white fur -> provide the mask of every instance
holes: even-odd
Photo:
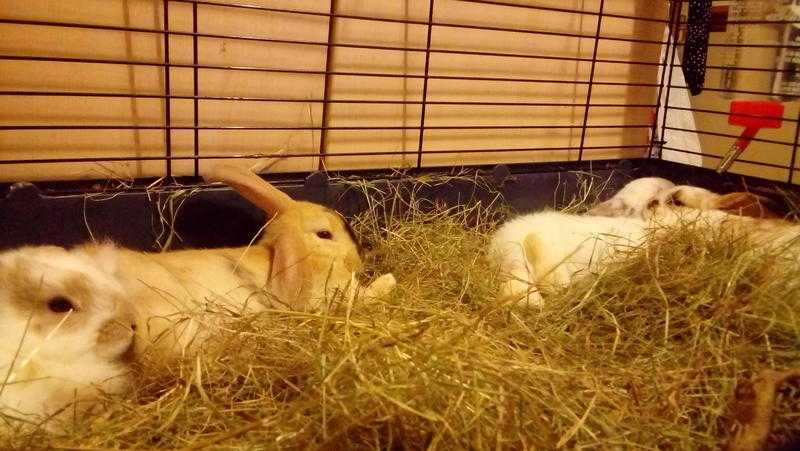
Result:
[[[546,211],[521,216],[506,223],[495,232],[489,246],[489,256],[498,266],[505,281],[501,288],[500,299],[504,301],[517,300],[524,304],[542,305],[543,300],[539,290],[543,288],[565,286],[576,276],[595,270],[598,264],[612,256],[617,248],[640,245],[645,239],[647,222],[639,218],[588,216],[573,215],[552,211]]]
[[[639,215],[628,217],[581,216],[551,211],[539,212],[518,217],[507,222],[494,233],[489,248],[489,256],[499,268],[503,280],[499,295],[501,302],[518,301],[525,305],[541,305],[543,301],[541,290],[551,287],[563,287],[579,276],[591,272],[597,272],[603,263],[614,257],[618,250],[641,245],[655,232],[663,232],[677,226],[689,226],[715,234],[726,232],[748,235],[754,245],[770,247],[785,246],[782,250],[789,258],[800,258],[800,252],[794,244],[800,242],[800,226],[785,221],[743,217],[712,208],[718,195],[702,188],[681,186],[662,190],[646,202]]]
[[[0,333],[4,339],[0,341],[0,383],[7,381],[6,385],[0,385],[0,410],[7,416],[43,420],[77,401],[90,401],[101,393],[121,393],[128,388],[129,369],[120,357],[132,344],[133,332],[98,346],[99,332],[112,321],[116,324],[120,319],[120,311],[125,309],[122,287],[112,273],[114,266],[108,248],[90,254],[79,249],[69,251],[52,246],[22,248],[0,254]],[[68,313],[56,313],[47,309],[47,301],[56,296],[68,297],[78,308]],[[90,288],[90,296],[68,290],[69,280],[82,279]],[[32,281],[37,289],[21,295],[19,287],[30,287]],[[86,406],[82,405],[77,409],[82,412]],[[22,267],[25,271],[13,270]],[[65,409],[65,414],[73,409]]]
[[[650,201],[657,197],[660,193],[676,186],[671,181],[657,177],[644,177],[633,180],[627,184],[611,198],[599,204],[589,211],[589,215],[602,216],[609,216],[613,217],[617,216],[638,217],[642,216]]]

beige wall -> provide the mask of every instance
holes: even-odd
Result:
[[[375,168],[416,164],[416,155],[334,157],[340,153],[381,151],[417,152],[421,104],[329,104],[326,124],[333,127],[413,127],[406,130],[330,130],[325,138],[326,168]],[[165,56],[161,34],[0,24],[0,54],[162,62]],[[0,90],[60,91],[163,94],[164,72],[161,67],[0,60]],[[165,155],[164,130],[42,130],[36,131],[0,131],[0,160],[106,156],[125,157]],[[0,123],[7,125],[87,124],[163,125],[165,104],[162,99],[0,96]],[[69,22],[155,29],[162,28],[161,0],[28,0],[0,2],[0,18]],[[435,1],[434,22],[574,33],[593,36],[597,16],[524,9],[448,0]],[[435,26],[431,48],[591,58],[595,39]],[[199,6],[199,32],[323,42],[327,41],[328,17]],[[506,77],[571,81],[588,79],[591,65],[585,62],[431,53],[429,74],[433,76]],[[323,71],[326,66],[326,47],[200,37],[199,62],[205,65],[245,66]],[[430,101],[585,103],[586,84],[524,83],[430,78],[426,97]],[[324,75],[210,70],[199,70],[200,95],[322,99],[325,86]],[[441,127],[471,125],[582,125],[584,107],[429,105],[426,112],[426,126]],[[199,105],[201,126],[321,126],[323,113],[321,102],[257,102],[202,100]],[[424,150],[578,147],[581,129],[512,129],[476,130],[426,129]],[[317,153],[321,131],[202,130],[200,134],[200,155],[268,154],[283,148],[290,154]],[[0,180],[163,176],[165,162],[122,162],[19,165],[0,165]],[[425,48],[427,26],[337,18],[334,25],[335,42],[400,47]],[[590,108],[589,125],[649,124],[650,108],[625,108],[625,104],[655,104],[655,88],[594,85],[591,102],[620,104],[620,108]],[[332,71],[422,74],[425,53],[336,47],[330,63]],[[423,79],[340,76],[331,77],[329,98],[414,101],[422,100]],[[587,130],[586,146],[610,146],[601,150],[587,150],[584,157],[595,159],[645,155],[645,149],[619,149],[614,146],[648,144],[648,129],[599,128]],[[338,14],[427,21],[428,1],[338,0]],[[577,150],[567,151],[444,154],[423,156],[425,166],[577,159]],[[660,41],[664,24],[604,17],[601,35]],[[595,81],[657,83],[658,67],[597,63]],[[601,40],[597,54],[601,59],[658,61],[659,45]],[[606,0],[606,12],[660,18],[666,17],[666,2]],[[316,0],[248,0],[250,4],[328,13],[329,2]],[[171,63],[192,64],[191,36],[171,36],[169,49]],[[191,32],[191,4],[170,2],[170,30]],[[192,70],[187,67],[170,70],[172,95],[193,95]],[[194,120],[192,100],[171,101],[171,124],[190,127]],[[193,154],[193,131],[176,129],[171,135],[174,155]],[[275,171],[313,170],[319,163],[316,157],[284,159],[271,168]],[[597,11],[599,0],[564,0],[558,7]],[[192,160],[173,162],[175,175],[192,174]],[[521,4],[554,6],[552,0],[517,1]]]
[[[753,141],[740,158],[753,161],[789,167],[793,146]],[[701,95],[690,98],[693,108],[726,112],[730,110],[730,101],[735,99],[754,100],[770,100],[772,96],[741,93],[730,94],[705,90]],[[784,25],[749,24],[741,27],[743,43],[756,45],[781,43]],[[771,92],[774,74],[767,71],[738,70],[732,88],[739,91]],[[773,69],[779,50],[775,48],[739,48],[738,67]],[[739,136],[744,127],[728,124],[728,115],[694,112],[697,130]],[[788,169],[776,168],[737,162],[731,168],[731,172],[784,181],[788,180]],[[736,138],[716,136],[700,133],[699,138],[704,154],[722,156],[734,142]],[[794,143],[797,122],[784,122],[780,129],[763,129],[758,133],[757,138],[788,143]],[[767,20],[776,2],[769,0],[748,0],[742,19]],[[711,46],[707,63],[711,66],[721,66],[736,60],[731,48]],[[729,25],[727,31],[710,33],[711,44],[733,43],[734,26]],[[713,89],[722,87],[722,69],[708,69],[705,86]],[[784,99],[784,118],[798,119],[798,103],[796,99]],[[702,160],[705,167],[716,168],[720,159],[707,157]],[[677,115],[686,113],[670,111],[667,124],[673,124]],[[800,176],[795,175],[794,183],[800,182]]]

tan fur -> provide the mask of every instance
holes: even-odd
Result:
[[[703,210],[719,210],[735,215],[756,218],[774,219],[782,217],[767,207],[769,202],[767,198],[748,192],[736,192],[722,195],[697,187],[685,185],[681,185],[665,191],[659,195],[658,203],[671,204],[681,207],[688,207]]]
[[[728,233],[734,236],[746,236],[753,245],[778,247],[797,242],[800,237],[800,225],[792,222],[780,219],[765,219],[738,215],[718,209],[703,210],[691,207],[658,204],[651,207],[648,211],[648,216],[652,225],[661,228],[681,224],[699,225],[717,233]],[[800,256],[789,255],[790,259]]]
[[[138,319],[137,352],[143,352],[147,349],[173,356],[196,350],[227,316],[273,309],[292,309],[299,310],[318,307],[321,300],[339,291],[350,297],[357,287],[354,276],[363,266],[356,246],[342,217],[331,210],[313,203],[293,200],[254,174],[229,166],[212,172],[211,180],[223,180],[272,216],[258,242],[249,247],[183,250],[160,253],[144,253],[126,250],[121,251],[119,270],[135,304]],[[385,294],[394,284],[394,279],[384,279],[371,292]],[[318,232],[330,233],[331,239],[320,238]]]
[[[168,354],[179,353],[197,340],[205,338],[209,332],[202,326],[213,318],[212,312],[239,314],[246,310],[259,311],[271,306],[262,291],[270,258],[269,249],[254,246],[244,253],[244,248],[236,249],[185,250],[161,253],[143,253],[127,250],[120,250],[121,275],[125,286],[134,301],[137,318],[137,350],[141,353],[152,346]],[[231,255],[240,261],[238,270],[234,272]]]
[[[800,237],[800,225],[784,219],[763,205],[769,200],[751,193],[741,192],[720,195],[697,187],[678,186],[663,195],[649,209],[650,216],[657,221],[672,223],[679,221],[700,221],[719,231],[747,237],[753,245],[764,246],[783,246],[797,241]],[[674,199],[679,199],[681,205],[676,208]],[[789,258],[795,258],[800,256],[791,254]]]
[[[737,192],[720,196],[716,200],[715,208],[721,210],[742,216],[758,218],[768,218],[775,219],[782,217],[768,208],[764,205],[768,202],[765,198],[748,192]]]
[[[665,192],[664,196],[674,205],[679,207],[684,206],[704,210],[715,210],[718,202],[719,195],[703,188],[691,186],[677,186]]]

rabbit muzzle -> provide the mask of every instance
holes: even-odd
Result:
[[[133,357],[134,342],[137,328],[136,319],[132,309],[127,306],[123,302],[119,302],[115,314],[104,322],[101,326],[98,332],[96,342],[96,349],[99,356],[106,358],[127,360]]]

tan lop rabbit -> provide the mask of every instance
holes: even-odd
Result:
[[[688,221],[701,220],[714,229],[731,233],[746,237],[751,244],[768,248],[783,247],[788,258],[798,258],[800,253],[797,244],[800,244],[800,225],[795,222],[787,220],[770,208],[773,202],[764,197],[748,192],[736,192],[722,195],[697,187],[680,185],[663,192],[655,199],[651,201],[648,210],[648,215],[651,220],[657,220],[662,226]]]
[[[181,250],[159,253],[145,253],[126,250],[121,251],[121,270],[137,308],[139,323],[137,349],[141,351],[148,346],[175,356],[183,353],[194,344],[202,342],[215,327],[214,313],[236,314],[286,308],[298,310],[317,307],[324,298],[338,291],[351,297],[359,287],[355,277],[362,265],[354,235],[344,218],[336,212],[318,204],[294,200],[249,170],[229,165],[219,165],[204,177],[209,182],[225,182],[271,217],[259,241],[251,246],[231,248]],[[361,292],[366,297],[379,297],[391,290],[396,282],[391,274],[385,274]]]
[[[60,419],[87,410],[101,393],[116,394],[125,392],[130,386],[129,377],[135,326],[133,315],[125,291],[116,276],[117,263],[115,249],[109,245],[88,245],[68,250],[54,246],[30,246],[0,253],[0,404],[0,432],[9,420],[22,419],[25,424],[51,420],[42,425],[49,430],[57,429]]]

